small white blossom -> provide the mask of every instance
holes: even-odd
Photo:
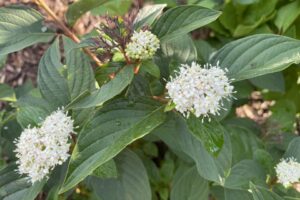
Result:
[[[166,87],[168,91],[169,96],[172,100],[175,105],[175,109],[182,113],[184,116],[188,117],[191,112],[197,117],[203,116],[204,117],[209,117],[209,114],[214,115],[218,115],[221,108],[223,99],[227,99],[230,98],[233,92],[233,86],[230,85],[231,80],[226,76],[226,71],[220,68],[218,63],[216,66],[205,64],[203,68],[195,62],[190,65],[182,64],[176,77],[171,77],[171,80],[167,83]]]
[[[32,183],[39,181],[48,176],[48,175],[55,166],[60,165],[67,160],[69,156],[69,149],[71,144],[68,142],[70,137],[70,133],[74,133],[73,126],[73,120],[69,117],[60,109],[47,116],[40,128],[35,127],[33,128],[28,128],[24,129],[19,138],[15,141],[16,145],[16,156],[19,160],[17,161],[18,167],[18,173],[27,175]]]
[[[152,58],[155,53],[159,47],[159,39],[153,34],[150,31],[146,30],[144,31],[142,30],[138,32],[134,32],[131,38],[131,42],[129,43],[128,44],[125,51],[127,56],[133,59],[143,59],[141,60]]]
[[[278,182],[282,184],[286,187],[293,183],[295,183],[299,181],[300,177],[300,163],[298,163],[296,159],[292,157],[286,159],[282,159],[280,163],[279,162],[275,168],[277,174],[278,180]]]

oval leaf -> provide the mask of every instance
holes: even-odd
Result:
[[[68,23],[72,26],[74,25],[77,20],[78,19],[84,14],[89,11],[96,7],[98,7],[103,4],[109,1],[110,0],[78,0],[69,6],[67,11],[66,16]]]
[[[207,151],[216,156],[218,155],[221,150],[224,143],[224,134],[225,130],[221,124],[213,119],[209,122],[204,121],[204,123],[202,119],[197,118],[192,114],[187,120],[187,124],[189,129],[193,136],[203,143],[203,144],[207,150]]]
[[[169,10],[162,15],[157,21],[154,25],[152,30],[154,34],[155,34],[159,37],[161,41],[172,39],[184,34],[188,33],[194,30],[210,23],[216,20],[220,16],[221,12],[214,10],[195,5],[189,5],[187,6],[179,6]]]
[[[16,97],[13,87],[12,89],[9,85],[5,84],[1,84],[0,82],[0,101],[16,102],[14,101],[16,101]]]
[[[285,199],[281,197],[275,193],[269,190],[268,190],[265,188],[258,186],[255,185],[251,183],[250,186],[252,192],[253,198],[255,200],[283,200]]]
[[[147,134],[159,125],[165,120],[165,115],[162,107],[157,108],[156,104],[149,100],[145,101],[129,102],[124,100],[120,101],[117,101],[107,105],[96,114],[93,120],[92,120],[84,127],[79,136],[77,144],[73,152],[65,182],[61,192],[65,192],[73,187],[89,175],[97,168],[115,156],[129,144]]]
[[[197,50],[192,39],[189,35],[185,34],[173,39],[169,40],[161,44],[161,49],[165,56],[169,58],[173,58],[180,63],[184,63],[191,62],[197,60]]]
[[[134,21],[134,28],[137,29],[141,28],[146,25],[150,26],[158,16],[162,13],[163,9],[168,5],[165,4],[158,4],[154,5],[147,5],[142,8],[139,12],[137,16]]]
[[[168,119],[165,123],[155,130],[155,135],[162,139],[175,153],[181,157],[183,157],[184,154],[191,158],[196,163],[197,169],[200,175],[204,178],[208,180],[216,182],[222,185],[224,184],[224,181],[230,170],[231,166],[232,152],[231,145],[229,137],[225,134],[223,147],[218,156],[216,157],[210,154],[205,148],[200,141],[190,134],[187,126],[184,120],[179,116],[174,114],[170,114]]]
[[[145,168],[142,162],[138,156],[134,153],[128,150],[125,150],[116,157],[116,162],[120,176],[116,179],[107,179],[91,178],[90,182],[95,193],[103,200],[151,200],[151,190],[147,173]]]
[[[64,71],[63,65],[60,61],[61,57],[60,58],[59,42],[58,38],[49,48],[43,56],[39,63],[38,76],[38,84],[40,91],[42,95],[49,103],[51,105],[55,108],[67,105],[70,100],[70,96],[68,86],[66,79],[63,75],[63,69]]]
[[[112,80],[105,84],[98,90],[95,91],[90,95],[85,98],[80,99],[80,100],[73,103],[69,107],[74,109],[75,108],[87,108],[101,105],[119,94],[130,84],[134,76],[134,71],[132,66],[125,66]]]
[[[284,93],[285,91],[285,82],[283,74],[280,72],[275,72],[277,73],[268,74],[250,79],[250,82],[257,87],[261,88],[262,89],[267,89],[271,91]]]
[[[179,168],[175,175],[175,177],[173,181],[173,185],[171,190],[170,199],[173,200],[193,200],[208,199],[209,191],[209,189],[208,182],[199,175],[196,167],[193,167],[189,168]]]
[[[250,160],[243,160],[232,167],[230,174],[226,179],[225,182],[225,187],[227,188],[241,190],[245,190],[249,189],[249,187],[250,181],[254,182],[257,184],[264,185],[265,183],[266,178],[266,174],[263,168],[256,161]]]
[[[18,174],[16,172],[16,166],[17,165],[13,164],[5,168],[0,171],[0,199],[7,200],[14,200],[18,199],[23,200],[34,200],[35,198],[42,189],[45,183],[45,181],[35,183],[34,185],[31,185],[26,177],[22,177]]]
[[[283,36],[268,34],[259,34],[240,39],[227,44],[216,53],[211,60],[212,65],[218,62],[222,68],[228,68],[228,76],[236,81],[252,78],[266,74],[277,72],[283,70],[292,64],[300,62],[300,43],[298,40]]]
[[[43,16],[35,10],[30,8],[22,7],[2,7],[0,10],[0,55],[3,55],[17,51],[34,44],[41,42],[47,42],[51,40],[54,36],[54,34],[49,32],[45,32],[44,29],[47,30],[47,28],[43,26],[42,22],[43,20]]]
[[[289,158],[289,157],[293,157],[297,159],[298,162],[300,162],[300,147],[299,149],[300,143],[300,139],[299,137],[295,137],[289,144],[287,149],[284,155],[284,157]]]
[[[80,49],[74,48],[73,47],[77,45],[70,39],[66,37],[63,37],[64,44],[64,48],[65,52],[67,52],[65,56],[66,58],[66,62],[68,74],[67,81],[68,81],[68,85],[71,97],[72,100],[79,96],[81,94],[86,91],[91,91],[95,89],[95,82],[94,75],[91,64],[89,59]]]

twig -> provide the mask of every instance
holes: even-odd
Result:
[[[71,38],[74,42],[79,43],[80,43],[80,39],[62,22],[48,6],[45,2],[44,0],[34,0],[34,1],[40,8],[44,9],[47,13],[60,27],[67,36]],[[97,65],[101,67],[103,64],[89,49],[85,48],[83,48],[84,52],[88,54],[96,63]]]
[[[159,101],[163,103],[168,103],[169,101],[170,100],[163,98],[165,97],[157,96],[152,96],[153,99]]]

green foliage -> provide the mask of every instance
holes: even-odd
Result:
[[[147,100],[145,101],[134,102],[122,101],[117,101],[109,105],[105,106],[105,108],[96,113],[93,120],[88,123],[81,132],[76,146],[73,152],[68,172],[64,186],[61,190],[62,193],[70,189],[81,181],[98,167],[103,164],[116,155],[129,144],[142,137],[150,132],[164,121],[165,117],[161,107],[157,108],[157,105],[153,104],[153,102]]]
[[[85,98],[77,100],[70,105],[71,108],[87,108],[101,105],[107,101],[111,99],[120,93],[130,84],[132,80],[134,75],[132,66],[125,66],[116,76],[116,77],[107,83],[101,86],[100,89],[93,92]]]
[[[21,7],[17,7],[4,7],[0,8],[0,30],[1,28],[0,37],[0,56],[3,56],[12,52],[18,51],[24,48],[37,43],[42,42],[48,42],[53,38],[54,34],[50,32],[47,32],[47,28],[42,23],[43,19],[42,15],[33,9]]]
[[[286,37],[268,34],[261,34],[249,36],[229,43],[219,50],[217,52],[214,56],[211,61],[213,63],[219,62],[220,66],[228,69],[228,76],[234,79],[234,81],[238,81],[255,77],[283,70],[292,64],[298,64],[300,61],[299,50],[299,46],[300,42],[298,40]]]
[[[132,0],[111,0],[104,3],[104,4],[92,9],[91,12],[94,15],[105,15],[107,14],[111,16],[118,15],[124,15],[130,9],[132,2]]]
[[[27,177],[20,177],[20,175],[14,170],[16,170],[16,166],[17,165],[13,164],[5,168],[0,171],[0,198],[4,200],[22,199],[23,200],[34,200],[37,195],[42,189],[45,183],[45,181],[37,183],[33,185],[30,184],[26,178]]]
[[[67,20],[70,25],[74,25],[75,23],[82,15],[96,7],[98,7],[108,2],[108,0],[87,0],[89,1],[83,0],[81,0],[74,3],[69,6],[66,15]]]
[[[136,18],[135,17],[134,26],[137,29],[141,28],[145,25],[152,25],[152,24],[155,20],[162,12],[163,10],[166,6],[166,4],[159,4],[155,5],[149,5],[142,8],[139,12]]]
[[[209,200],[292,200],[300,198],[300,194],[294,186],[286,188],[277,181],[275,166],[283,158],[293,157],[300,163],[299,139],[300,81],[300,25],[299,0],[290,1],[278,0],[189,0],[185,1],[165,0],[145,1],[145,6],[139,9],[136,18],[121,18],[121,15],[134,16],[130,11],[134,6],[131,0],[79,0],[69,5],[66,14],[68,25],[73,26],[80,17],[89,12],[105,21],[108,16],[116,16],[105,29],[96,29],[81,37],[81,42],[77,44],[64,34],[56,34],[46,29],[42,15],[32,8],[11,6],[0,8],[0,69],[10,59],[9,54],[34,44],[48,42],[49,46],[39,61],[37,83],[27,82],[20,87],[14,88],[4,83],[0,84],[0,200],[34,200],[38,196],[48,200],[78,199],[83,200]],[[63,108],[74,121],[74,132],[70,137],[70,159],[50,171],[49,177],[32,185],[24,175],[18,175],[14,141],[22,134],[23,129],[41,125],[44,119],[59,108]],[[234,87],[233,97],[228,100],[223,99],[219,116],[208,115],[197,118],[192,111],[188,118],[182,115],[168,93],[166,83],[180,73],[180,65],[192,63],[219,65],[225,72]],[[131,33],[148,29],[160,39],[160,47],[153,58],[145,60],[134,59],[126,57],[126,45],[130,42]],[[103,65],[97,67],[84,48],[102,60],[105,52],[112,58],[104,59]],[[252,119],[242,119],[235,115],[241,110]],[[252,99],[252,91],[260,91],[262,99]],[[263,107],[264,100],[275,102],[272,106]],[[199,84],[198,90],[207,90]],[[249,107],[258,113],[249,113]],[[207,103],[217,103],[215,98]],[[267,112],[272,112],[271,116],[265,117]],[[178,94],[181,99],[187,95]]]
[[[12,88],[5,84],[0,84],[0,101],[8,101],[12,102],[16,101],[16,98],[14,90]]]
[[[203,144],[208,151],[214,155],[217,156],[220,151],[221,151],[224,141],[224,134],[225,130],[220,123],[213,119],[206,121],[199,119],[192,115],[187,120],[187,124],[191,133],[200,141],[204,143]]]
[[[160,17],[157,21],[153,27],[153,32],[158,36],[161,41],[166,41],[180,36],[203,26],[215,20],[220,16],[220,12],[202,7],[198,6],[180,6],[169,10]]]
[[[38,83],[41,94],[46,101],[48,101],[51,106],[56,107],[63,106],[67,105],[70,100],[70,94],[68,91],[68,85],[66,80],[64,76],[65,70],[63,65],[60,61],[61,57],[59,50],[59,42],[60,41],[56,40],[47,51],[42,58],[39,65],[38,78]]]
[[[118,170],[120,174],[119,178],[101,179],[93,177],[90,177],[88,181],[94,191],[95,191],[96,195],[103,199],[120,200],[141,200],[139,199],[151,200],[151,190],[146,170],[142,162],[136,154],[128,150],[125,150],[117,156],[116,161],[118,166]]]
[[[171,198],[169,199],[175,200],[188,199],[192,200],[201,199],[207,199],[208,197],[209,191],[208,182],[200,176],[197,172],[197,171],[196,167],[183,167],[178,169],[174,177],[174,183],[173,187],[171,191]]]
[[[251,188],[253,196],[253,199],[256,200],[266,200],[264,199],[273,200],[283,200],[283,198],[282,198],[276,194],[271,191],[270,191],[266,189],[255,185],[251,183]]]

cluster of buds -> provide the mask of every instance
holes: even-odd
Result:
[[[131,38],[131,42],[127,44],[126,51],[127,56],[131,58],[132,59],[140,60],[144,60],[152,58],[156,52],[160,45],[159,39],[153,34],[150,31],[146,30],[144,31],[142,30],[138,32],[134,32],[134,33]]]
[[[48,174],[52,171],[54,167],[58,165],[62,165],[69,157],[69,151],[71,143],[69,143],[70,138],[72,133],[74,133],[73,126],[73,120],[62,111],[59,109],[50,115],[42,122],[41,127],[28,128],[24,129],[19,138],[15,140],[16,147],[15,152],[18,159],[17,163],[18,165],[18,174],[26,174],[32,184],[43,179],[48,177]]]
[[[100,59],[105,62],[111,59],[115,52],[121,52],[124,56],[127,62],[139,60],[151,59],[159,47],[160,46],[159,39],[153,34],[152,34],[147,26],[143,27],[139,30],[134,30],[134,20],[136,15],[133,14],[126,17],[106,17],[105,23],[102,23],[98,29],[99,35],[95,41],[95,46],[97,49],[97,51],[100,55]]]

